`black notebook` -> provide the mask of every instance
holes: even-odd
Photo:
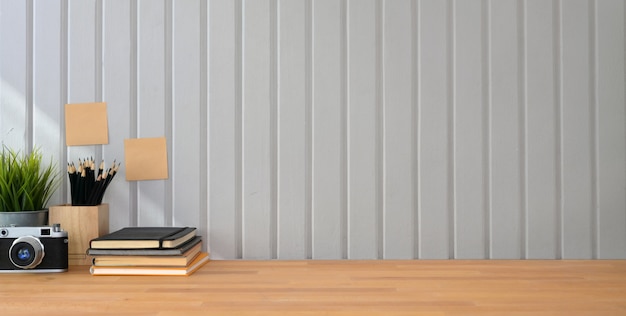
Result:
[[[196,228],[192,227],[127,227],[91,240],[90,243],[90,248],[95,249],[147,249],[174,248],[195,237],[196,232]]]
[[[87,249],[87,255],[96,256],[182,256],[190,249],[203,242],[201,236],[195,236],[194,238],[175,248],[151,248],[135,249],[131,248],[125,249],[101,249],[91,248]]]

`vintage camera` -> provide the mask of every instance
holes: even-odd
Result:
[[[0,273],[12,273],[63,272],[68,270],[68,236],[67,232],[62,230],[59,224],[54,224],[53,226],[33,227],[0,227]]]

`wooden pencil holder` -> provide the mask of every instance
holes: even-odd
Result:
[[[68,232],[68,257],[70,265],[92,265],[92,257],[86,254],[91,239],[101,236],[109,232],[109,205],[105,203],[94,206],[81,206],[63,205],[51,206],[49,209],[49,222],[51,225],[57,223],[61,224],[61,228]]]

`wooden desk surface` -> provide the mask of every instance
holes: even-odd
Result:
[[[626,261],[464,261],[211,261],[190,277],[132,276],[90,276],[87,266],[71,266],[68,273],[42,274],[0,274],[0,314],[5,315],[272,315],[276,314],[297,315],[512,315],[521,314],[544,315],[626,315]]]

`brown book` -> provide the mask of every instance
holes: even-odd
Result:
[[[96,256],[93,260],[93,265],[98,266],[162,266],[185,267],[201,252],[202,243],[198,243],[181,255],[175,256],[129,256]]]
[[[171,248],[175,248],[195,237],[196,232],[196,228],[192,227],[127,227],[119,230],[91,240],[90,243],[90,248],[97,249],[148,249]]]
[[[92,265],[89,272],[93,275],[164,275],[162,276],[171,275],[187,276],[192,274],[209,261],[208,253],[204,252],[200,252],[196,257],[189,265],[182,267],[172,267],[150,266],[100,266]]]

